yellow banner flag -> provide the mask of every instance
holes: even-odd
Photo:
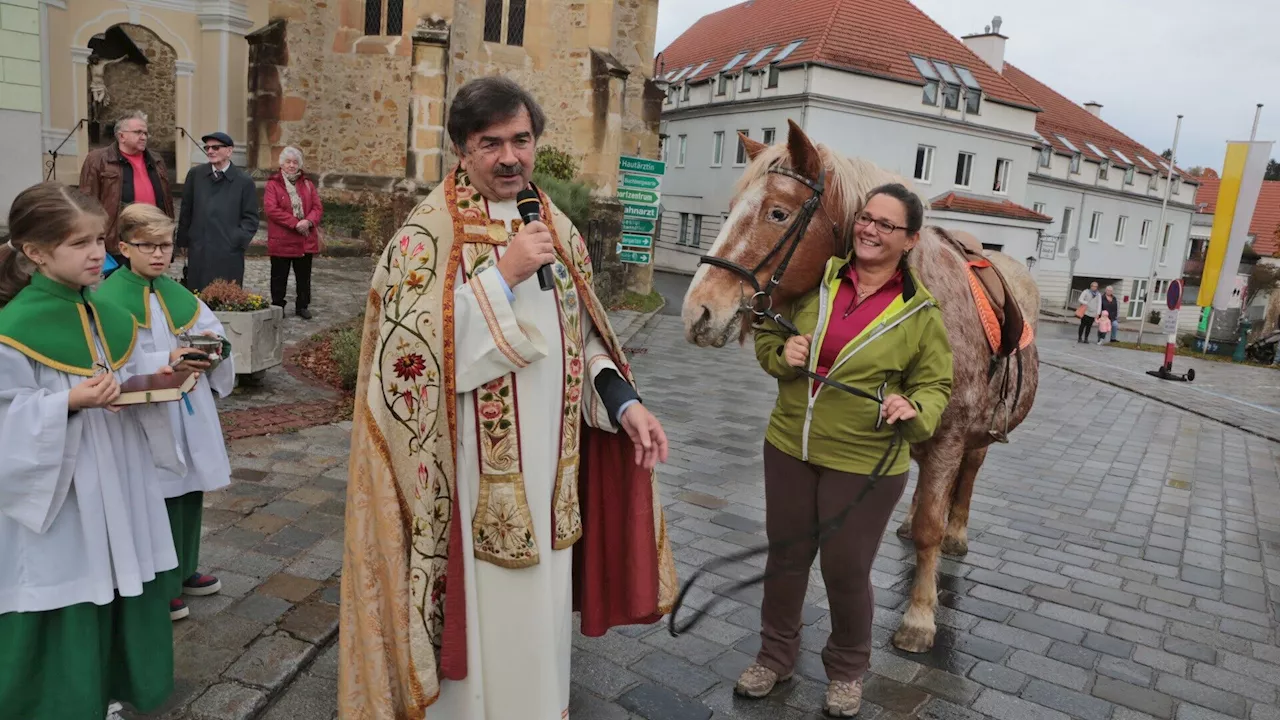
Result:
[[[1214,221],[1207,250],[1197,302],[1202,307],[1213,306],[1219,309],[1225,309],[1233,291],[1233,281],[1236,276],[1273,143],[1266,142],[1229,142],[1227,148],[1214,215]]]

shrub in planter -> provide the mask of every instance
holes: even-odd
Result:
[[[249,293],[234,282],[218,280],[196,294],[210,307],[224,327],[225,334],[232,346],[232,355],[237,375],[260,375],[264,370],[281,364],[283,359],[283,308],[269,305],[261,295]]]
[[[1162,312],[1155,310],[1151,310],[1147,317],[1147,323],[1152,324],[1158,325],[1162,319]]]

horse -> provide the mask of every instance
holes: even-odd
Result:
[[[696,345],[722,347],[735,336],[743,344],[753,328],[753,316],[765,315],[816,288],[829,258],[850,253],[853,223],[870,189],[894,181],[913,188],[910,181],[862,159],[841,156],[822,145],[816,145],[790,120],[787,142],[769,147],[740,134],[750,160],[734,191],[729,213],[708,255],[703,258],[683,301],[682,314],[686,340]],[[909,514],[897,532],[916,546],[916,570],[908,608],[892,642],[907,653],[931,650],[936,632],[938,554],[963,555],[968,551],[967,529],[973,485],[992,442],[1007,442],[1005,434],[1019,425],[1032,408],[1038,383],[1038,357],[1034,340],[1012,355],[998,358],[991,348],[970,283],[968,262],[947,235],[959,235],[925,224],[916,247],[909,254],[909,263],[939,303],[954,357],[953,392],[933,438],[910,449],[920,471]],[[1007,294],[1017,303],[1032,338],[1040,302],[1038,289],[1023,263],[1001,252],[982,253],[1004,278]]]

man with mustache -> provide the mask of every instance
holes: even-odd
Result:
[[[368,300],[353,423],[341,612],[340,713],[343,717],[422,718],[446,720],[560,720],[568,711],[573,610],[581,611],[582,633],[601,636],[611,626],[655,622],[672,607],[677,581],[652,468],[667,457],[667,437],[639,397],[628,365],[591,282],[591,263],[582,237],[566,216],[540,193],[541,220],[523,223],[516,199],[530,184],[536,147],[547,120],[531,95],[511,80],[489,76],[462,86],[450,106],[447,129],[461,163],[409,217],[381,255]],[[544,292],[534,275],[549,263],[555,286]]]

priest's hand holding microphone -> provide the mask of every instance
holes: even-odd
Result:
[[[537,272],[541,289],[547,291],[554,288],[552,265],[555,261],[555,244],[549,229],[541,220],[541,209],[537,191],[527,188],[517,196],[517,203],[523,222],[521,229],[509,242],[496,267],[511,290]],[[635,445],[635,464],[651,469],[668,458],[668,441],[660,423],[642,403],[637,401],[630,404],[622,413],[620,424]],[[618,375],[618,381],[626,382]]]

